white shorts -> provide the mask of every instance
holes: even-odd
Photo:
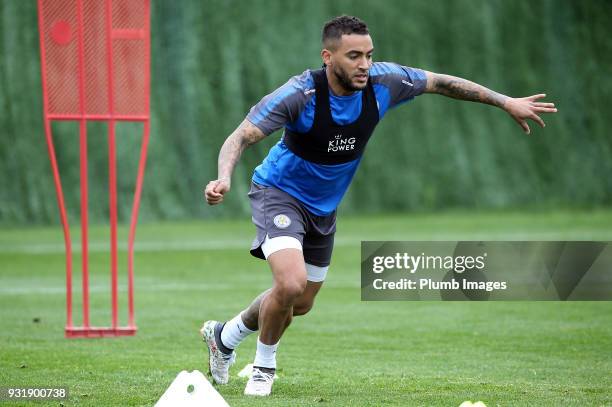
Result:
[[[273,238],[270,238],[266,235],[265,239],[261,246],[261,248],[266,259],[273,253],[283,249],[290,249],[288,248],[302,250],[302,246],[299,240],[290,236],[281,236]],[[329,266],[317,266],[306,263],[307,280],[313,282],[321,282],[325,280]]]

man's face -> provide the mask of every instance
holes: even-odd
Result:
[[[369,70],[372,65],[372,60],[373,44],[370,35],[349,34],[351,35],[344,35],[333,49],[324,49],[322,53],[323,59],[327,66],[331,68],[339,83],[345,90],[351,92],[361,90],[365,88],[367,84]]]

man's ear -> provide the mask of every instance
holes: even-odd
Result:
[[[324,49],[321,51],[321,55],[323,63],[328,66],[332,65],[331,62],[331,51],[327,50],[329,49]]]

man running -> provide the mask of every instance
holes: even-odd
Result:
[[[372,63],[373,44],[366,24],[356,17],[339,16],[326,23],[322,33],[322,51],[323,69],[307,71],[293,78],[255,105],[245,119],[223,144],[218,158],[218,179],[209,182],[205,189],[205,198],[210,205],[220,204],[230,190],[232,173],[241,154],[246,148],[279,129],[284,128],[284,135],[254,172],[249,197],[257,233],[251,248],[251,255],[268,261],[274,280],[272,288],[260,294],[249,306],[227,322],[206,321],[201,332],[209,350],[209,368],[215,383],[224,384],[228,382],[230,366],[235,358],[234,349],[250,334],[259,331],[253,371],[244,391],[246,395],[266,396],[271,393],[276,365],[276,351],[281,337],[294,316],[304,315],[310,310],[327,274],[334,242],[336,210],[356,171],[367,143],[377,124],[388,110],[424,93],[435,93],[458,99],[489,104],[503,109],[529,134],[528,118],[545,127],[538,114],[556,112],[554,104],[537,102],[546,95],[540,94],[523,98],[511,98],[464,79],[385,62]]]

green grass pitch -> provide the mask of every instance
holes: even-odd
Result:
[[[251,336],[240,347],[229,385],[217,388],[231,406],[457,406],[465,400],[481,400],[490,406],[612,406],[612,302],[486,302],[482,303],[412,302],[360,302],[360,240],[612,240],[612,211],[589,212],[513,213],[369,216],[339,219],[336,249],[327,280],[311,314],[297,318],[282,340],[278,352],[279,376],[270,398],[254,400],[241,395],[246,381],[235,376],[254,357],[255,337]],[[3,228],[0,233],[0,386],[68,386],[71,395],[64,405],[119,406],[152,406],[181,369],[206,371],[206,352],[197,330],[205,319],[229,319],[272,282],[266,263],[252,258],[247,251],[254,230],[248,219],[232,222],[222,221],[140,225],[137,233],[136,270],[136,318],[139,331],[135,337],[117,339],[69,340],[62,337],[65,320],[65,294],[63,238],[59,226],[44,228]],[[91,232],[92,324],[109,325],[110,315],[108,233],[105,227],[94,227]],[[60,405],[59,401],[20,403],[0,401],[0,405]],[[125,324],[125,278],[120,279],[122,320]],[[126,259],[121,253],[120,273],[125,274]],[[74,256],[75,274],[80,271],[80,257]],[[75,294],[75,306],[81,298]]]

